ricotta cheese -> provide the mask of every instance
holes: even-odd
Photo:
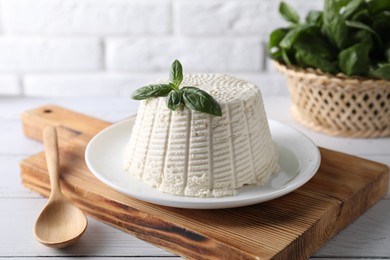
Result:
[[[173,111],[168,108],[165,101],[165,97],[153,98],[141,101],[138,114],[129,141],[124,150],[123,158],[125,170],[131,175],[163,192],[182,196],[205,197],[217,197],[233,195],[237,194],[239,188],[245,185],[264,185],[269,179],[272,174],[278,171],[278,154],[272,141],[260,91],[256,86],[246,81],[226,75],[216,74],[194,74],[185,76],[181,86],[193,86],[204,90],[217,100],[222,109],[222,118],[184,108]]]

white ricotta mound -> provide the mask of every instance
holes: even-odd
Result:
[[[217,100],[222,109],[222,118],[184,108],[173,111],[168,108],[165,101],[165,97],[153,98],[141,101],[139,111],[128,143],[125,148],[123,156],[125,170],[131,175],[163,192],[181,196],[206,197],[217,197],[233,195],[237,194],[239,188],[245,185],[264,185],[269,179],[272,174],[278,171],[278,154],[272,141],[260,91],[256,86],[246,81],[226,75],[216,74],[196,74],[185,76],[181,86],[193,86],[204,90]]]

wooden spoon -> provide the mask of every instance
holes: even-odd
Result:
[[[38,217],[34,227],[34,235],[38,241],[47,246],[58,248],[62,248],[72,244],[78,240],[84,232],[87,226],[87,219],[84,213],[78,208],[69,202],[61,193],[59,181],[60,177],[59,164],[59,155],[58,150],[57,135],[55,127],[48,126],[44,130],[43,136],[46,158],[50,179],[51,193],[47,204]]]

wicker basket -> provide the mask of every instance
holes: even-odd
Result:
[[[379,137],[390,136],[390,81],[382,80],[376,80],[358,77],[347,77],[344,75],[333,76],[314,69],[304,69],[285,65],[275,62],[276,68],[287,76],[288,87],[293,103],[292,113],[296,120],[308,127],[318,131],[333,135],[353,137]]]

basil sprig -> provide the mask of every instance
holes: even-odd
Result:
[[[357,75],[390,80],[390,0],[324,0],[324,6],[323,10],[309,12],[301,23],[299,15],[293,7],[284,2],[280,2],[279,11],[281,15],[290,25],[284,28],[278,28],[271,33],[269,39],[269,54],[271,58],[288,65],[294,65],[304,68],[308,67],[317,68],[325,72],[336,74],[341,72],[349,76]]]
[[[172,90],[171,86],[168,85],[170,84],[158,84],[154,85],[148,85],[138,89],[132,94],[132,98],[136,100],[141,100],[146,99],[152,97],[167,96]]]
[[[167,84],[159,84],[143,86],[132,93],[131,97],[136,100],[141,100],[156,97],[166,97],[166,103],[168,108],[174,111],[183,106],[193,110],[206,113],[217,116],[222,116],[221,107],[215,99],[206,92],[198,88],[191,86],[186,86],[180,87],[183,80],[183,71],[181,63],[176,59],[171,66],[170,73],[170,82]]]

